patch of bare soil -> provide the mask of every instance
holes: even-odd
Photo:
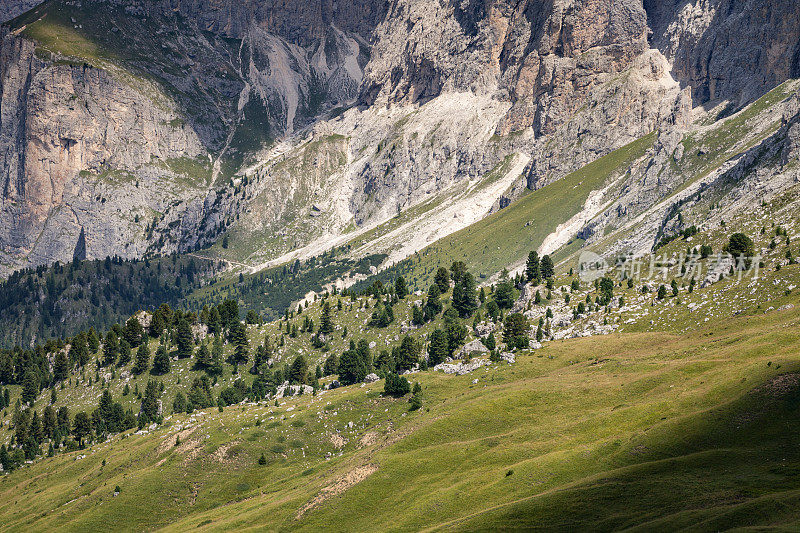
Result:
[[[330,435],[330,442],[332,443],[335,448],[339,449],[345,446],[346,442],[346,440],[340,435],[336,433]]]
[[[231,464],[235,462],[237,454],[235,453],[236,447],[240,444],[241,440],[236,440],[229,443],[222,445],[210,455],[212,458],[217,461],[224,464]]]
[[[328,499],[344,492],[356,484],[362,481],[379,469],[376,464],[367,464],[354,468],[320,491],[318,495],[299,510],[296,516],[297,519],[301,518],[305,512],[321,504]]]
[[[378,432],[370,431],[363,435],[359,440],[359,447],[367,447],[377,443],[378,439]]]
[[[190,438],[200,426],[195,426],[183,430],[175,434],[168,435],[164,438],[157,451],[158,455],[163,454],[170,450],[173,450],[181,455],[185,455],[200,446],[200,438]],[[166,456],[157,463],[157,466],[161,466],[166,460],[170,456]],[[179,438],[179,445],[175,445]]]

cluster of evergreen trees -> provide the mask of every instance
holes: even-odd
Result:
[[[67,338],[90,326],[101,331],[143,309],[154,309],[163,303],[195,310],[226,298],[243,301],[247,307],[269,320],[276,319],[295,301],[311,290],[319,292],[324,284],[337,278],[358,273],[366,274],[385,259],[385,255],[378,254],[355,260],[345,257],[346,249],[335,249],[305,261],[271,269],[227,283],[216,283],[200,295],[195,291],[225,267],[223,263],[180,255],[142,260],[126,260],[116,257],[103,260],[73,261],[17,271],[4,281],[0,280],[0,307],[6,311],[0,317],[0,347],[29,346],[34,339]]]
[[[154,310],[147,322],[144,315],[130,317],[122,324],[114,324],[102,335],[92,328],[65,340],[52,340],[28,350],[16,349],[0,351],[0,383],[22,385],[21,402],[17,404],[14,425],[16,431],[12,448],[5,451],[12,467],[16,459],[35,456],[46,439],[52,446],[80,446],[114,433],[161,420],[164,385],[151,377],[144,391],[134,393],[141,403],[138,413],[124,409],[105,388],[95,410],[78,412],[71,419],[66,409],[56,414],[46,408],[43,423],[37,412],[23,407],[34,402],[42,390],[50,389],[55,404],[56,385],[86,372],[94,365],[96,382],[100,381],[99,370],[128,367],[135,376],[148,373],[156,377],[170,372],[171,358],[194,359],[194,369],[204,373],[194,378],[188,393],[177,391],[171,399],[173,412],[190,412],[195,409],[234,404],[246,399],[259,400],[275,394],[284,383],[310,385],[315,391],[322,376],[337,374],[342,385],[357,383],[373,372],[388,379],[388,394],[405,394],[407,381],[399,375],[412,368],[438,364],[454,354],[470,333],[463,321],[473,317],[479,321],[481,306],[486,305],[487,313],[497,320],[514,304],[517,282],[504,276],[488,295],[484,289],[477,291],[475,281],[462,262],[455,262],[450,269],[439,269],[421,305],[412,307],[413,322],[423,324],[442,316],[442,326],[433,331],[424,354],[422,342],[407,333],[397,345],[373,355],[369,339],[350,340],[350,346],[339,355],[331,353],[322,365],[311,369],[305,356],[299,355],[290,363],[273,364],[276,343],[268,335],[252,349],[237,301],[231,299],[215,306],[205,306],[199,313],[179,311],[164,303]],[[311,345],[325,352],[336,329],[333,296],[337,296],[335,306],[338,311],[349,296],[351,304],[358,299],[354,290],[339,294],[335,291],[322,297],[320,321],[316,325],[301,303],[296,310],[285,310],[276,346],[284,344],[284,336],[310,335]],[[388,285],[376,281],[361,295],[375,298],[370,326],[381,329],[394,320],[393,306],[408,296],[408,286],[401,275]],[[232,365],[234,374],[244,367],[255,377],[249,386],[241,378],[215,396],[211,389],[226,363]],[[522,347],[527,336],[527,323],[521,315],[505,316],[505,339],[508,345]],[[204,326],[210,335],[201,341],[195,337],[194,329]],[[260,323],[258,314],[247,312],[245,323]],[[233,347],[228,358],[223,362],[225,341]],[[149,339],[157,340],[155,354],[150,353]],[[445,310],[442,298],[451,292],[450,304]],[[421,404],[421,394],[415,394],[414,405]],[[370,300],[364,299],[357,304],[367,308]],[[486,342],[496,348],[493,334]],[[51,370],[48,354],[55,354]],[[7,403],[7,390],[0,400]],[[54,416],[62,421],[52,425]]]
[[[40,452],[40,447],[45,440],[50,440],[48,455],[53,455],[55,447],[65,438],[69,435],[73,427],[70,420],[69,411],[66,407],[62,407],[57,410],[51,405],[46,406],[41,416],[36,410],[22,409],[18,402],[13,412],[12,423],[15,430],[9,448],[4,445],[0,448],[0,462],[5,470],[12,470],[27,460],[33,460]]]
[[[217,272],[223,266],[215,262],[174,255],[169,257],[146,260],[124,260],[114,257],[103,260],[75,261],[65,264],[60,263],[17,271],[4,281],[0,281],[0,308],[4,310],[0,317],[0,347],[29,346],[33,339],[63,338],[74,335],[76,331],[92,326],[100,330],[124,319],[140,309],[151,309],[165,302],[176,305],[184,301],[185,297],[201,285],[201,281]]]
[[[324,285],[337,279],[357,274],[369,274],[372,268],[380,265],[387,256],[383,254],[374,254],[356,261],[347,257],[348,247],[332,249],[302,262],[298,260],[291,264],[267,269],[253,275],[240,275],[237,281],[218,284],[203,292],[192,297],[190,302],[196,309],[226,299],[231,299],[239,301],[256,315],[271,321],[279,318],[291,307],[292,303],[300,299],[310,291],[322,292]]]

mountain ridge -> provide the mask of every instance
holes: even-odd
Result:
[[[20,268],[80,258],[136,258],[191,252],[228,261],[236,274],[314,257],[334,246],[349,246],[357,262],[363,253],[387,253],[384,269],[536,189],[552,183],[651,132],[659,131],[661,151],[656,165],[671,176],[626,184],[627,200],[613,209],[647,211],[685,178],[664,166],[664,159],[695,135],[698,117],[713,123],[735,113],[792,73],[791,59],[799,25],[792,4],[776,0],[756,8],[745,2],[684,3],[675,7],[647,2],[454,3],[435,4],[422,0],[344,7],[325,2],[314,6],[193,2],[88,0],[73,7],[51,0],[7,24],[2,42],[3,138],[0,267],[6,275]],[[714,45],[717,33],[722,44],[745,25],[748,45],[741,54],[771,55],[771,62],[739,60],[736,47]],[[510,157],[527,160],[524,168],[502,178],[507,187],[486,188]],[[451,222],[433,215],[461,188],[463,208]],[[398,219],[413,237],[393,250]],[[700,49],[708,60],[696,73],[686,66]],[[117,44],[121,36],[147,36],[146,44]],[[723,82],[717,69],[735,64],[735,75]],[[644,234],[661,233],[661,223],[651,219]],[[588,237],[597,222],[577,230]]]

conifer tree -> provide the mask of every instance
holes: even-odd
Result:
[[[534,284],[534,285],[538,285],[540,278],[540,262],[538,254],[536,251],[531,251],[529,254],[526,265],[526,273],[527,281]]]
[[[5,444],[1,444],[0,447],[0,464],[3,468],[3,470],[7,472],[13,470],[13,466],[11,462],[11,459]]]
[[[470,317],[478,307],[476,299],[476,290],[474,278],[471,273],[465,271],[460,273],[459,278],[453,290],[453,306],[462,318]]]
[[[108,331],[105,340],[103,348],[103,365],[108,366],[113,365],[117,360],[119,349],[119,341],[117,336],[113,329]]]
[[[39,374],[34,370],[28,368],[23,377],[23,386],[21,396],[23,402],[32,405],[35,401],[39,393]]]
[[[177,346],[177,355],[179,359],[184,359],[189,358],[193,355],[194,349],[194,340],[191,328],[187,320],[183,316],[177,321],[177,333],[175,341]]]
[[[186,399],[184,395],[181,391],[178,391],[175,396],[173,403],[173,413],[179,413],[186,412],[187,408],[187,403]]]
[[[220,315],[219,311],[217,307],[212,307],[208,314],[208,319],[207,324],[209,333],[215,335],[221,333],[221,322]]]
[[[408,294],[408,289],[406,281],[403,276],[398,276],[395,280],[395,293],[399,299],[404,299]]]
[[[447,334],[442,330],[437,328],[432,333],[430,339],[430,343],[428,347],[429,366],[435,366],[444,362],[449,355]]]
[[[384,385],[384,394],[388,396],[400,397],[410,392],[411,388],[410,384],[406,378],[393,373],[390,373],[386,378]]]
[[[335,354],[331,354],[325,361],[323,368],[323,374],[327,376],[331,375],[336,374],[338,370],[339,360]]]
[[[508,315],[505,319],[503,333],[505,343],[511,348],[527,348],[529,344],[528,331],[528,322],[524,315],[520,313],[514,313]]]
[[[484,341],[484,344],[488,350],[495,350],[496,348],[496,339],[494,335],[494,332],[490,332],[490,333],[486,338]]]
[[[554,265],[549,255],[544,255],[541,259],[540,265],[540,269],[541,277],[545,279],[551,279],[554,275]]]
[[[434,278],[434,282],[437,286],[439,290],[440,294],[444,294],[449,290],[450,286],[450,275],[447,269],[443,267],[439,267],[436,273]]]
[[[89,357],[88,349],[84,334],[77,334],[72,340],[69,352],[69,356],[70,366],[74,365],[83,366],[88,362],[88,355]]]
[[[494,300],[500,309],[510,309],[513,305],[516,298],[513,284],[508,275],[508,271],[504,269],[501,275],[501,279],[496,288],[494,296]]]
[[[422,310],[418,305],[414,304],[412,307],[412,323],[415,325],[420,325],[424,324],[424,314]]]
[[[322,310],[319,329],[319,333],[327,335],[333,333],[334,329],[332,318],[330,303],[327,301],[322,305]]]
[[[72,432],[74,436],[78,441],[80,447],[83,447],[84,439],[88,437],[91,433],[91,421],[89,415],[85,412],[81,411],[76,414],[73,424]]]
[[[135,374],[141,374],[145,372],[149,369],[150,361],[150,351],[147,342],[142,342],[137,349],[136,358],[131,371]]]
[[[425,321],[433,320],[442,310],[442,305],[439,299],[440,295],[440,289],[439,284],[435,283],[430,286],[424,306],[423,313]]]
[[[194,367],[195,369],[204,370],[208,368],[211,364],[211,354],[208,348],[207,344],[203,343],[200,347],[196,353],[196,359]]]
[[[209,366],[205,372],[212,376],[217,376],[223,373],[223,345],[222,336],[218,335],[215,339],[212,349],[211,361]]]
[[[163,305],[157,310],[153,313],[149,329],[149,333],[152,338],[159,338],[162,334],[166,327],[166,310]]]
[[[131,346],[125,338],[120,340],[119,347],[119,356],[117,364],[121,367],[125,365],[131,361]]]
[[[658,299],[662,299],[666,298],[667,294],[667,290],[665,286],[663,284],[659,287],[658,291],[657,296]]]
[[[235,365],[246,364],[249,358],[248,351],[249,343],[244,325],[237,320],[231,325],[230,334],[230,340],[234,347],[234,351],[231,357],[231,363]]]
[[[346,385],[357,383],[363,381],[368,372],[363,360],[356,349],[355,343],[351,339],[350,348],[344,351],[339,359],[338,364],[337,373],[341,382]]]
[[[259,324],[261,321],[261,319],[256,311],[251,309],[250,311],[249,309],[246,315],[245,322],[252,325]]]
[[[411,370],[419,361],[419,355],[420,348],[418,343],[410,336],[406,335],[402,340],[400,345],[396,362],[397,369],[400,371]]]
[[[54,362],[53,376],[55,381],[61,381],[65,380],[68,376],[70,368],[70,364],[66,354],[65,355],[61,349],[56,354]]]
[[[370,348],[369,343],[366,339],[361,339],[357,344],[356,351],[363,364],[366,369],[367,373],[371,373],[373,370],[373,362]]]
[[[466,264],[462,261],[454,261],[450,267],[450,271],[451,275],[450,276],[454,283],[458,283],[461,277],[467,270]]]
[[[168,373],[170,370],[170,360],[165,346],[160,344],[153,359],[153,363],[151,373],[155,375],[162,375]]]
[[[145,336],[143,327],[142,326],[138,319],[132,316],[127,321],[123,333],[123,337],[129,344],[131,348],[137,348]]]
[[[295,358],[291,366],[289,380],[293,383],[303,384],[306,382],[308,375],[308,364],[306,358],[301,354]]]
[[[29,432],[29,438],[33,439],[37,446],[43,439],[43,431],[40,417],[37,410],[34,410],[33,415],[31,421]]]
[[[149,379],[141,404],[140,415],[141,420],[147,423],[155,420],[158,415],[158,400],[160,395],[158,385],[156,381],[152,379]]]
[[[99,338],[94,328],[91,327],[87,336],[87,344],[88,348],[91,353],[95,353],[98,351],[100,344]],[[86,364],[79,361],[78,364],[83,366]]]

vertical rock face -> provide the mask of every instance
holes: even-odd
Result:
[[[634,1],[605,2],[601,1],[572,2],[555,0],[547,3],[528,2],[524,11],[510,21],[515,29],[511,35],[526,35],[520,29],[529,31],[531,37],[521,40],[511,40],[504,45],[502,58],[507,66],[503,82],[515,103],[501,127],[501,133],[506,133],[530,126],[534,127],[538,134],[551,134],[583,105],[590,91],[609,76],[617,74],[628,68],[634,59],[646,50],[646,18],[642,7]]]
[[[709,101],[730,100],[737,106],[743,105],[788,78],[798,76],[798,55],[800,51],[800,5],[792,0],[645,0],[644,4],[653,33],[651,38],[652,46],[659,49],[673,65],[673,76],[682,83],[691,86],[694,100],[701,104]]]
[[[71,256],[82,226],[93,226],[92,221],[107,209],[106,204],[113,205],[121,212],[135,206],[122,204],[119,196],[106,199],[100,190],[106,185],[97,176],[111,177],[109,170],[136,169],[160,160],[199,156],[203,151],[196,133],[189,128],[173,125],[178,116],[161,101],[143,98],[141,93],[104,70],[69,64],[51,64],[37,58],[33,43],[5,32],[2,38],[1,55],[0,153],[4,155],[0,169],[0,185],[3,193],[0,214],[0,249],[9,263],[25,257],[43,258]],[[102,252],[110,237],[93,231],[85,245],[90,252]],[[140,188],[132,179],[128,187]],[[84,206],[80,207],[73,199],[81,199]],[[124,227],[117,234],[127,234]]]
[[[40,4],[44,0],[3,0],[0,4],[0,23],[4,22],[22,14],[27,11]]]
[[[395,4],[375,33],[376,37],[373,58],[367,68],[366,103],[381,99],[392,102],[414,102],[434,97],[444,90],[455,91],[491,92],[514,103],[497,131],[503,134],[533,126],[537,134],[551,134],[578,109],[603,75],[617,74],[630,67],[634,59],[647,49],[647,19],[642,4],[634,0],[611,2],[600,0],[585,1],[559,0],[514,2],[503,0],[487,3],[477,1],[440,3],[423,0],[407,0]]]
[[[87,258],[187,250],[213,241],[251,207],[269,210],[256,217],[241,217],[268,241],[286,216],[304,213],[328,191],[335,191],[336,228],[376,221],[461,181],[482,175],[512,153],[524,153],[529,167],[514,189],[539,187],[655,129],[681,127],[689,120],[692,104],[729,99],[740,106],[792,75],[800,75],[800,7],[791,0],[372,0],[306,2],[294,0],[54,0],[15,20],[0,43],[0,272],[85,254]],[[303,134],[315,141],[332,134],[348,138],[325,146],[336,146],[332,176],[341,181],[321,186],[320,172],[267,174],[276,163],[268,154],[286,154]],[[264,185],[233,186],[244,173],[262,179]],[[303,190],[295,206],[281,197],[291,190]],[[48,41],[45,27],[66,38]],[[267,186],[283,175],[292,185]],[[280,240],[294,244],[294,236],[283,233]],[[399,123],[414,114],[407,131]],[[337,115],[357,103],[345,117]]]
[[[327,35],[331,25],[342,31],[368,36],[385,12],[388,2],[368,0],[354,0],[347,2],[332,0],[323,0],[311,2],[267,0],[137,0],[125,4],[134,4],[145,12],[152,13],[155,8],[164,12],[175,11],[196,22],[205,30],[238,39],[243,37],[253,22],[272,34],[303,47],[314,44]]]
[[[196,3],[88,1],[63,8],[56,2],[44,6],[1,32],[0,52],[0,271],[72,258],[79,247],[89,259],[114,255],[127,257],[189,249],[209,234],[198,231],[217,195],[210,189],[215,179],[226,183],[237,166],[252,159],[269,139],[289,135],[322,111],[355,100],[368,54],[361,36],[343,31],[328,21],[341,19],[342,27],[355,26],[353,14],[335,12],[333,6],[303,9],[295,15],[272,5],[278,19],[261,3]],[[25,35],[41,26],[67,36],[65,48],[57,41],[36,44]],[[298,45],[278,35],[293,36],[308,22],[308,33]],[[195,13],[202,28],[187,18],[179,34],[174,31],[179,17]],[[211,37],[205,27],[231,37]],[[116,48],[128,38],[130,48]],[[77,55],[70,42],[78,42]]]

